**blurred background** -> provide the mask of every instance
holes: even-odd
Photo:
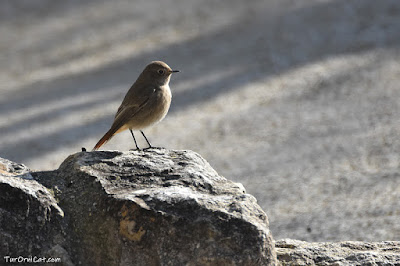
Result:
[[[126,92],[145,66],[152,60],[162,60],[181,72],[170,79],[173,96],[171,109],[165,120],[145,132],[153,145],[174,149],[188,149],[198,152],[222,175],[244,185],[249,193],[254,195],[269,217],[271,230],[275,239],[294,238],[309,241],[363,240],[367,241],[398,240],[400,236],[400,86],[400,0],[254,0],[250,1],[228,0],[98,1],[8,0],[0,3],[0,156],[26,165],[34,170],[55,170],[67,156],[86,147],[89,151],[110,126],[114,115]],[[128,150],[135,147],[128,131],[117,135],[101,149]],[[138,134],[139,145],[145,148],[145,141]]]

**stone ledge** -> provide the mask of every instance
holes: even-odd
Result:
[[[11,256],[49,256],[61,258],[62,262],[55,265],[200,265],[400,265],[400,241],[370,242],[351,241],[332,243],[311,243],[297,240],[285,239],[274,242],[270,233],[267,216],[257,204],[254,197],[246,193],[242,185],[228,180],[221,176],[199,155],[191,151],[180,151],[160,149],[152,149],[145,151],[118,152],[114,151],[82,152],[69,156],[57,171],[32,172],[25,166],[0,158],[0,253]]]
[[[332,242],[307,242],[289,239],[285,239],[276,241],[275,246],[278,260],[283,265],[400,265],[400,241],[368,242],[354,241]]]

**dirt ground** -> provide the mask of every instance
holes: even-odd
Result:
[[[319,0],[243,1],[235,0],[93,1],[14,0],[0,2],[0,156],[24,164],[35,170],[56,169],[68,155],[85,147],[89,150],[108,129],[123,96],[146,64],[153,60],[162,60],[182,72],[173,76],[170,84],[173,95],[172,107],[165,120],[145,132],[153,145],[174,149],[189,149],[198,152],[223,176],[241,183],[256,197],[270,219],[270,227],[275,239],[292,238],[309,241],[363,240],[367,241],[396,240],[400,239],[400,46],[400,1],[396,0]],[[124,150],[135,148],[128,131],[116,136],[102,148]],[[138,143],[144,147],[144,139]]]

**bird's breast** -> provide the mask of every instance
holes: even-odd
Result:
[[[170,106],[171,100],[171,92],[168,86],[164,86],[154,90],[152,94],[149,99],[148,103],[144,106],[142,110],[136,114],[134,119],[132,119],[129,125],[129,128],[136,129],[142,129],[152,125],[160,121],[165,117],[168,112]]]
[[[166,108],[167,110],[166,111],[168,111],[171,101],[172,95],[170,89],[168,85],[166,85],[155,90],[154,97],[155,95],[155,100],[154,98],[155,104],[153,105],[157,106],[160,112],[164,111]]]
[[[161,87],[162,88],[158,91],[157,92],[157,104],[155,104],[159,107],[157,108],[160,116],[159,120],[162,120],[168,112],[171,102],[172,95],[170,89],[168,85]]]

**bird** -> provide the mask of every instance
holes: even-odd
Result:
[[[94,147],[93,151],[98,149],[116,134],[126,130],[130,131],[134,141],[137,150],[140,150],[138,146],[134,135],[133,130],[139,130],[145,139],[150,149],[152,146],[142,130],[161,121],[166,115],[170,107],[172,95],[169,85],[171,75],[180,71],[171,69],[165,62],[159,61],[154,61],[147,65],[128,91],[117,111],[113,122],[110,128],[98,142]]]

